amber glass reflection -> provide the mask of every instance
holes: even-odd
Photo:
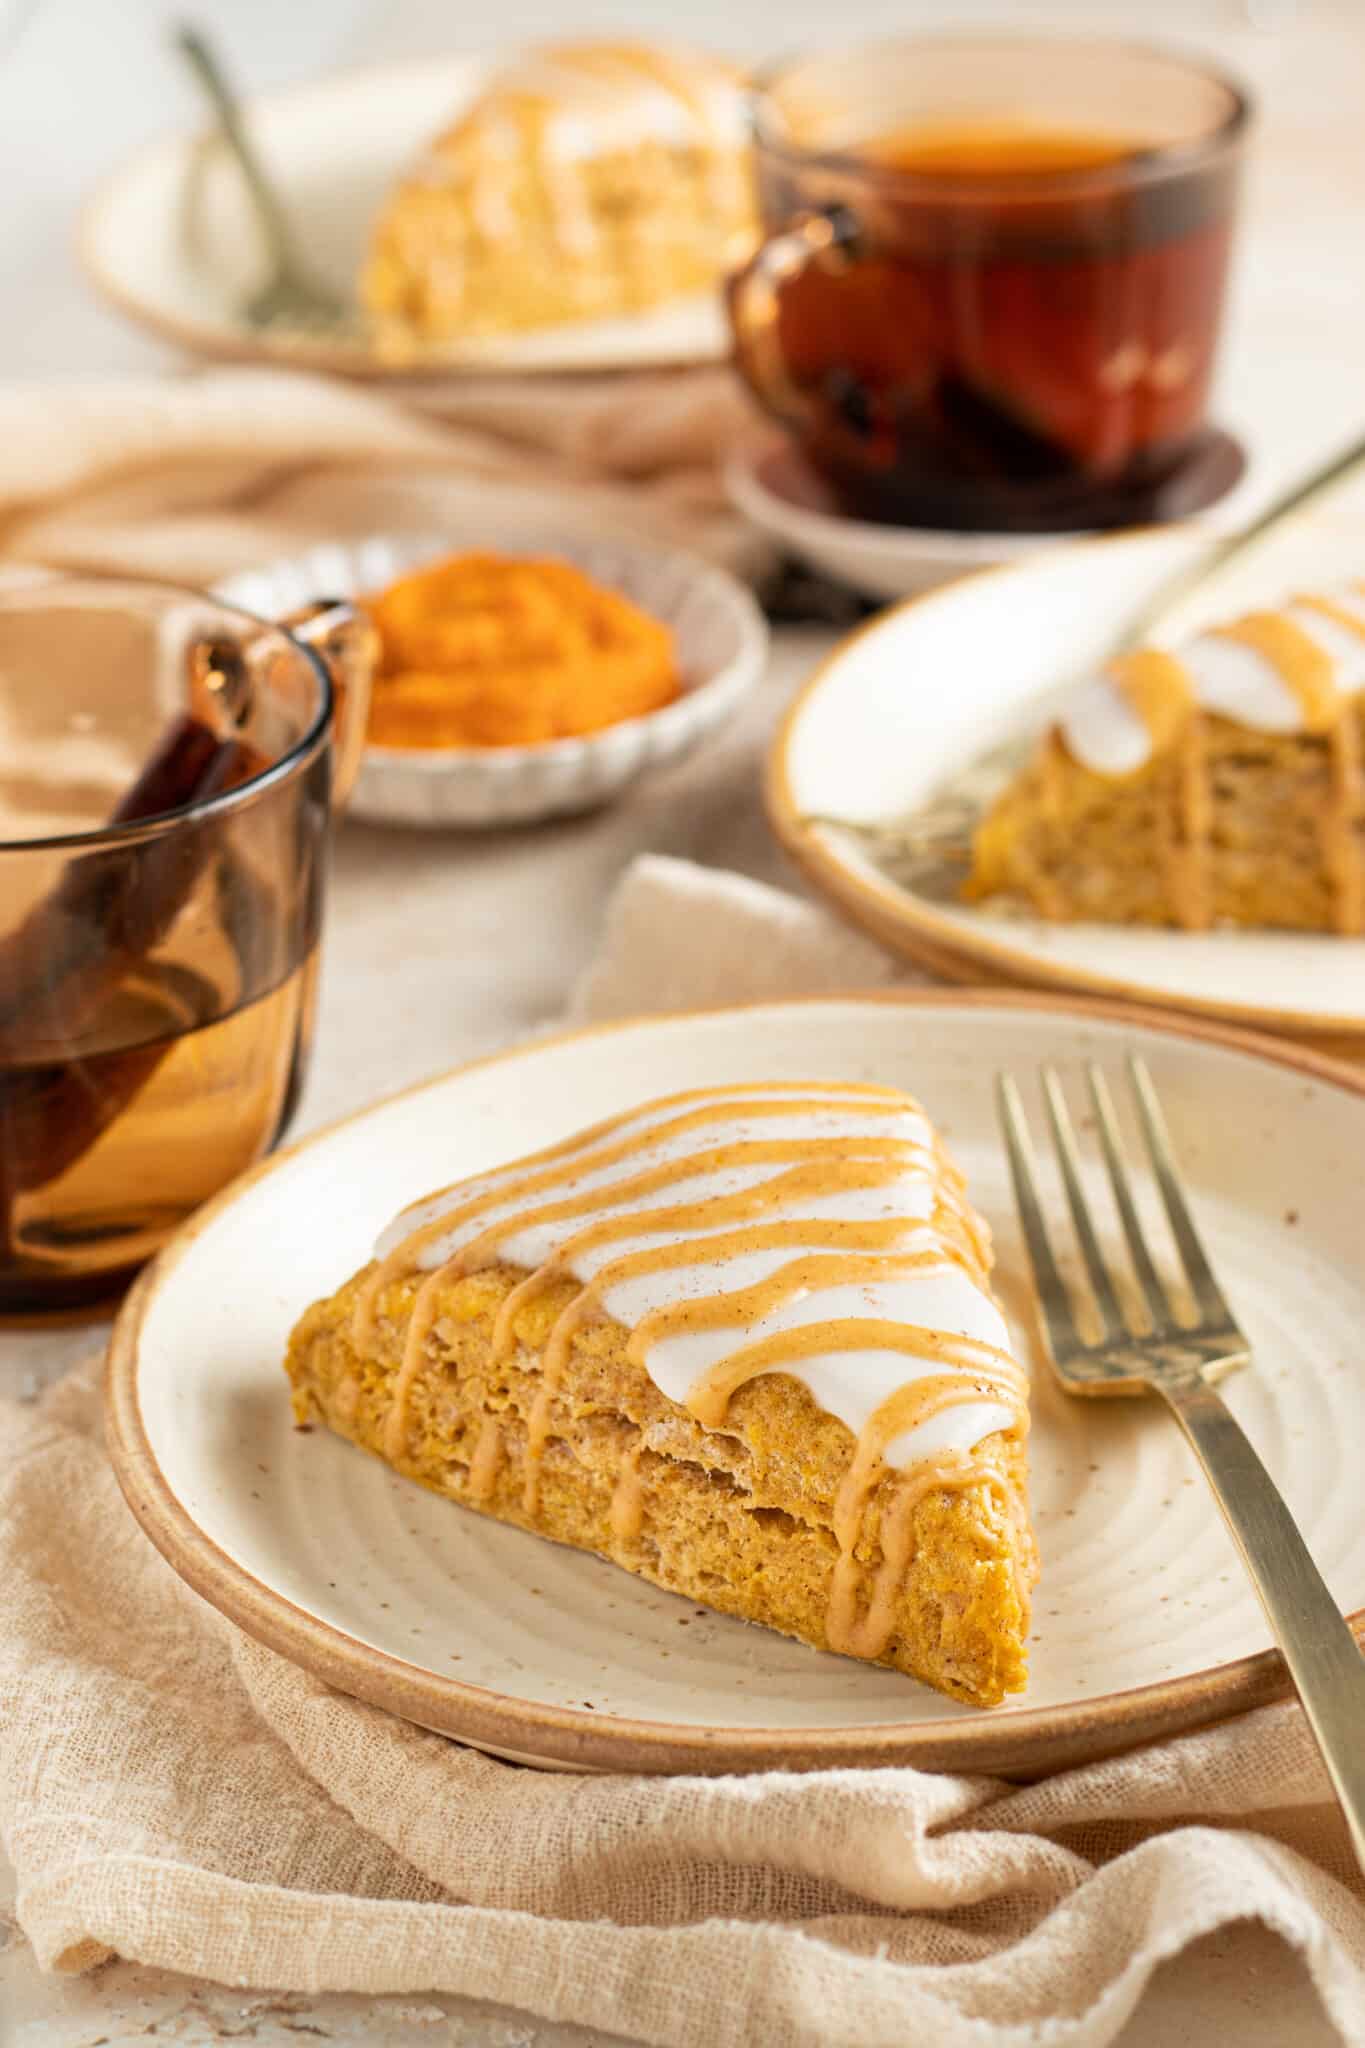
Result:
[[[310,1038],[328,823],[330,691],[324,670],[287,635],[199,596],[148,585],[57,581],[0,598],[0,1311],[27,1313],[79,1306],[111,1295],[191,1211],[264,1153],[280,1133],[298,1092]]]

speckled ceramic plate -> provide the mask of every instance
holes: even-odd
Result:
[[[607,1563],[489,1521],[429,1494],[322,1430],[294,1431],[280,1362],[294,1317],[366,1259],[378,1229],[418,1190],[499,1163],[663,1091],[744,1079],[881,1079],[917,1092],[945,1132],[999,1238],[1003,1297],[1026,1346],[1027,1291],[991,1098],[994,1071],[1143,1052],[1163,1093],[1200,1222],[1258,1363],[1227,1381],[1227,1396],[1282,1487],[1343,1609],[1365,1609],[1358,1447],[1365,1437],[1360,1219],[1365,1210],[1365,1076],[1227,1031],[1058,997],[941,994],[833,999],[647,1020],[536,1044],[456,1072],[361,1113],[268,1162],[203,1210],[137,1286],[117,1325],[109,1381],[110,1445],[131,1508],[175,1569],[243,1628],[336,1686],[428,1726],[527,1762],[665,1772],[885,1763],[1031,1774],[1108,1752],[1275,1697],[1286,1678],[1223,1525],[1177,1429],[1153,1401],[1082,1403],[1035,1373],[1032,1491],[1043,1559],[1027,1695],[990,1713],[958,1706],[899,1675],[813,1650],[662,1593]]]
[[[971,761],[1046,725],[1067,685],[1098,666],[1141,605],[1209,545],[1208,535],[1182,526],[1093,540],[974,575],[889,610],[849,637],[820,668],[794,702],[772,747],[767,780],[767,808],[780,839],[817,885],[889,946],[955,981],[1055,988],[1137,1000],[1294,1037],[1333,1055],[1365,1059],[1365,944],[1326,935],[1226,930],[1202,933],[1091,923],[1057,924],[992,904],[968,905],[955,899],[956,874],[918,886],[901,874],[885,828],[918,812]],[[1365,568],[1359,521],[1336,528],[1306,521],[1287,535],[1272,562],[1256,557],[1189,606],[1191,620],[1265,602],[1266,590],[1322,587]]]
[[[323,338],[281,327],[254,329],[239,309],[262,278],[260,236],[235,167],[219,149],[191,133],[153,141],[113,173],[92,196],[81,225],[80,252],[86,272],[101,294],[131,320],[195,353],[399,382],[454,372],[593,372],[720,360],[729,341],[719,292],[687,298],[638,315],[468,341],[398,368],[378,355],[367,338]],[[355,69],[260,95],[246,106],[246,120],[286,204],[297,241],[317,276],[348,296],[361,264],[372,223],[392,184],[429,138],[446,128],[485,82],[490,59],[466,55]]]

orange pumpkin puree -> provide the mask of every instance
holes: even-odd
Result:
[[[367,737],[376,746],[422,749],[524,745],[594,732],[661,707],[678,695],[681,686],[671,632],[616,591],[605,588],[568,563],[473,552],[428,564],[362,601],[381,638],[380,664],[374,682]]]

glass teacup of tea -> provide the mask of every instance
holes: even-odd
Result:
[[[1065,37],[967,37],[887,43],[798,61],[771,74],[754,102],[760,201],[768,239],[729,289],[739,367],[762,404],[788,428],[849,513],[884,521],[962,530],[1059,530],[1120,525],[1197,508],[1180,478],[1208,472],[1207,500],[1219,489],[1206,412],[1221,318],[1248,101],[1235,85],[1203,65],[1153,49]]]
[[[318,605],[286,631],[197,593],[139,581],[45,577],[0,592],[0,1314],[32,1314],[96,1303],[113,1295],[192,1210],[273,1145],[293,1108],[310,1048],[330,812],[358,763],[368,699],[369,629],[346,605]]]

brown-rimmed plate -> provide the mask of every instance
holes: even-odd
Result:
[[[323,1131],[241,1179],[190,1223],[132,1293],[116,1327],[107,1392],[112,1456],[131,1509],[179,1574],[248,1632],[339,1688],[442,1732],[538,1765],[678,1772],[884,1763],[1036,1775],[1269,1700],[1285,1689],[1284,1671],[1217,1512],[1175,1427],[1151,1402],[1077,1403],[1035,1372],[1033,1497],[1043,1561],[1026,1695],[990,1713],[961,1707],[908,1680],[700,1610],[600,1561],[484,1519],[425,1492],[322,1430],[294,1430],[280,1360],[295,1315],[365,1260],[378,1230],[417,1191],[505,1160],[646,1097],[714,1081],[875,1077],[918,1093],[945,1133],[999,1239],[1002,1294],[1027,1345],[1027,1293],[991,1096],[994,1071],[1143,1052],[1161,1090],[1214,1262],[1257,1349],[1257,1365],[1227,1382],[1228,1396],[1285,1493],[1343,1609],[1365,1609],[1356,1448],[1365,1435],[1359,1218],[1365,1211],[1365,1078],[1301,1050],[1132,1009],[1033,995],[935,993],[809,1000],[638,1021],[533,1044],[431,1081]]]
[[[888,610],[841,643],[796,698],[772,746],[766,784],[769,815],[778,837],[818,888],[892,948],[950,980],[1068,990],[1140,1001],[1295,1038],[1337,1056],[1365,1058],[1365,943],[1326,935],[1222,930],[1204,933],[1092,924],[1053,924],[1006,906],[957,901],[959,875],[946,867],[908,868],[897,849],[895,824],[918,814],[969,764],[1046,725],[1065,686],[1099,665],[1139,606],[1211,543],[1208,534],[1186,527],[1081,542],[1017,564],[983,571]],[[1359,533],[1310,528],[1296,534],[1283,559],[1285,587],[1322,587],[1365,566]]]

